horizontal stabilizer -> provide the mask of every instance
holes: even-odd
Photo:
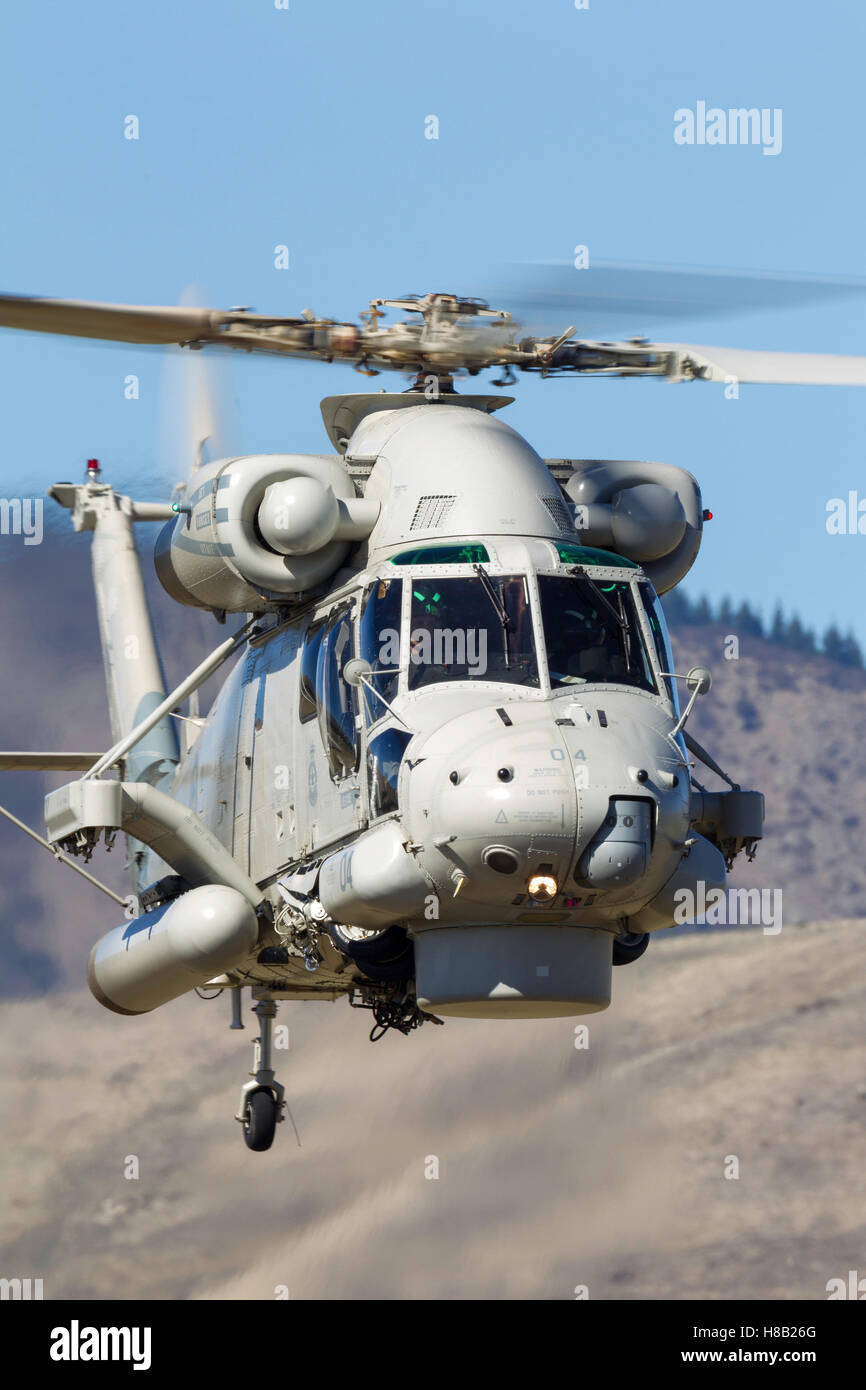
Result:
[[[101,757],[101,753],[67,752],[0,752],[0,770],[84,771],[88,770]]]

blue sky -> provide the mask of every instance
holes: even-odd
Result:
[[[11,292],[170,304],[194,281],[217,308],[246,303],[264,312],[316,311],[353,319],[370,297],[438,289],[482,293],[506,263],[568,258],[577,243],[604,259],[866,276],[862,79],[866,8],[852,0],[769,0],[686,7],[671,0],[595,0],[582,12],[569,0],[398,3],[394,0],[294,0],[282,11],[270,0],[152,0],[137,6],[90,0],[87,5],[7,7],[2,18],[0,285]],[[522,379],[505,418],[547,455],[659,458],[693,470],[715,515],[687,589],[748,598],[768,615],[778,599],[819,628],[836,619],[866,643],[862,582],[866,536],[827,536],[827,499],[866,489],[866,392],[840,388],[742,387],[739,400],[726,402],[720,387],[652,382]],[[159,455],[161,354],[0,332],[1,488],[35,493],[99,455],[110,476],[157,496],[176,470]],[[317,403],[323,395],[365,389],[365,379],[345,368],[247,358],[232,365],[245,450],[327,450]],[[866,353],[863,308],[854,301],[691,324],[683,335],[698,343]],[[783,109],[783,148],[775,158],[754,147],[680,147],[673,141],[674,111],[697,103]],[[129,372],[141,377],[140,400],[125,401],[122,382]],[[275,245],[290,246],[290,270],[274,269]],[[124,140],[124,117],[139,117],[140,140]],[[424,139],[425,117],[439,118],[439,140]]]

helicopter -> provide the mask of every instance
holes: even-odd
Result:
[[[764,796],[735,782],[685,727],[696,702],[712,685],[706,667],[677,674],[661,600],[693,567],[709,515],[693,474],[664,462],[543,457],[499,416],[515,397],[456,391],[454,379],[496,369],[495,387],[513,384],[519,373],[866,385],[866,358],[755,352],[663,342],[521,335],[519,323],[482,300],[438,293],[371,302],[360,323],[183,307],[153,308],[0,295],[0,326],[115,341],[262,352],[410,374],[409,390],[330,395],[320,403],[331,452],[208,457],[204,425],[192,451],[190,478],[168,503],[117,494],[93,459],[82,483],[57,482],[48,493],[89,535],[113,743],[104,753],[2,753],[0,766],[81,773],[45,798],[46,839],[21,827],[124,906],[124,920],[101,937],[89,955],[88,986],[106,1009],[134,1017],[190,992],[227,991],[237,1029],[248,987],[258,1022],[253,1067],[235,1112],[250,1150],[269,1150],[287,1105],[273,1066],[274,1021],[280,1001],[345,999],[372,1015],[371,1039],[453,1019],[581,1017],[609,1006],[613,967],[637,962],[654,932],[670,927],[683,889],[722,890],[737,856],[753,857],[763,833]],[[174,690],[165,691],[134,535],[136,523],[162,521],[154,556],[157,578],[173,600],[238,625]],[[123,900],[76,863],[125,835],[133,892]],[[198,689],[233,662],[206,717],[198,714]],[[695,760],[719,776],[726,790],[709,792],[697,778]],[[394,309],[410,317],[383,324]]]

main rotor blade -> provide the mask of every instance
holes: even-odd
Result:
[[[192,306],[135,306],[8,295],[0,295],[0,327],[136,344],[194,346],[209,345],[290,356],[331,360],[337,357],[355,358],[361,351],[360,330],[353,324],[343,325],[328,319],[318,319],[308,310],[299,317],[268,316],[242,309],[216,310]]]
[[[696,376],[703,380],[724,381],[730,378],[746,383],[866,386],[866,356],[794,353],[696,346],[689,344],[653,343],[647,350],[669,352],[676,355],[676,361],[684,376]]]
[[[0,327],[140,344],[177,344],[210,337],[223,317],[220,313],[193,307],[130,306],[2,294],[0,298]]]
[[[648,338],[598,341],[563,325],[552,339],[517,338],[518,326],[506,316],[478,308],[478,302],[433,294],[411,305],[383,299],[372,303],[412,310],[417,319],[380,327],[375,320],[362,326],[318,318],[307,310],[298,318],[271,317],[244,310],[218,311],[191,306],[154,308],[0,296],[0,326],[146,344],[214,345],[330,362],[340,360],[368,369],[442,373],[471,372],[505,365],[526,371],[658,375],[679,379],[723,380],[731,376],[746,382],[865,385],[864,358],[652,343]],[[200,453],[203,440],[214,444],[220,432],[212,423],[214,413],[205,388],[193,387],[192,453]],[[852,292],[866,287],[862,282],[814,279],[795,279],[797,290],[811,294]],[[792,277],[733,277],[755,285],[755,292],[774,281],[790,289]]]
[[[510,267],[492,297],[507,303],[523,326],[535,334],[555,333],[568,323],[575,323],[580,336],[623,336],[629,333],[650,333],[654,323],[712,318],[762,311],[776,311],[866,294],[866,280],[834,276],[735,270],[594,260],[587,268],[576,269],[572,262],[550,261]]]

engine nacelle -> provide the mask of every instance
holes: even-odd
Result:
[[[665,463],[613,460],[590,460],[581,464],[564,484],[565,491],[576,506],[576,523],[583,543],[611,550],[640,563],[658,593],[669,591],[687,574],[699,551],[702,536],[703,512],[700,490],[694,476],[682,469]]]
[[[309,455],[258,455],[220,460],[202,467],[193,475],[194,488],[181,507],[177,520],[167,523],[156,542],[155,555],[156,572],[167,593],[183,604],[228,612],[260,612],[327,581],[343,563],[351,543],[370,534],[381,504],[357,497],[352,481],[336,457]]]

